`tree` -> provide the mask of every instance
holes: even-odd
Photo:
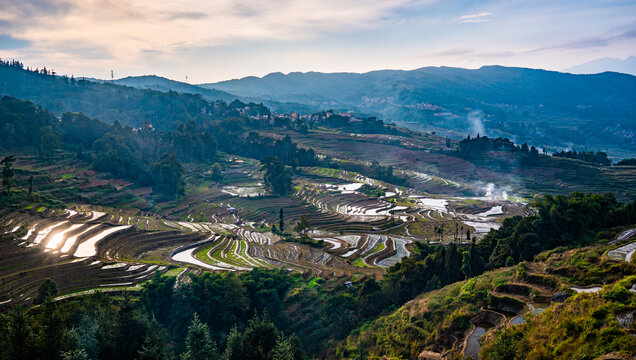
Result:
[[[3,184],[7,195],[9,194],[13,177],[14,175],[13,164],[17,159],[12,155],[4,157],[3,161],[0,161],[0,165],[2,165],[2,170]]]
[[[53,159],[55,150],[59,145],[59,135],[49,126],[40,128],[40,143],[38,148],[40,157],[48,162],[49,162]]]
[[[284,212],[283,208],[280,208],[279,213],[279,227],[281,232],[284,232]]]
[[[236,326],[233,326],[230,331],[228,335],[226,343],[226,348],[223,357],[224,360],[242,360],[242,335]]]
[[[261,315],[256,315],[249,321],[247,326],[242,334],[234,327],[230,332],[228,338],[225,356],[225,360],[241,360],[245,359],[256,360],[273,360],[275,352],[278,342],[281,337],[279,331],[270,319],[268,313]],[[277,352],[282,354],[284,346]]]
[[[61,356],[62,360],[87,360],[89,359],[88,355],[86,351],[82,349],[77,349],[79,350],[62,351]]]
[[[151,171],[154,183],[153,188],[164,194],[174,197],[184,194],[185,190],[185,187],[183,179],[184,169],[175,156],[173,155],[164,154],[160,160],[152,165]]]
[[[78,347],[86,352],[88,358],[92,359],[96,359],[98,355],[99,349],[99,343],[97,337],[99,330],[99,325],[95,318],[92,317],[87,314],[84,314],[80,321],[79,325],[77,329],[78,339]]]
[[[165,339],[165,332],[159,323],[154,318],[150,324],[150,331],[147,332],[144,342],[138,352],[138,360],[167,360],[171,358]]]
[[[52,301],[58,292],[57,286],[55,282],[48,278],[43,281],[38,290],[38,294],[34,302],[36,304],[42,304],[48,301]]]
[[[261,160],[262,164],[261,171],[264,171],[264,181],[267,187],[271,189],[275,193],[281,195],[288,195],[292,190],[292,171],[284,165],[279,158],[272,157],[268,157]]]
[[[243,334],[242,344],[245,357],[249,359],[260,360],[264,360],[271,359],[271,354],[275,347],[279,336],[279,332],[278,330],[270,319],[268,314],[265,313],[260,316],[256,315],[250,320]]]
[[[200,321],[198,314],[194,313],[192,321],[188,329],[186,340],[186,352],[181,355],[181,360],[215,360],[219,359],[219,355],[217,351],[216,343],[211,339],[210,332],[208,325]]]
[[[466,279],[472,277],[473,273],[471,267],[471,252],[469,251],[464,251],[462,255],[462,260],[461,271],[464,275]]]
[[[281,334],[277,340],[275,348],[273,349],[271,359],[274,360],[300,360],[304,359],[304,355],[300,347],[300,339],[294,335],[287,337]]]
[[[7,346],[5,346],[6,358],[12,360],[16,360],[29,359],[33,358],[34,352],[34,332],[32,327],[31,327],[28,315],[22,307],[18,307],[11,310],[8,315],[7,330],[0,338],[7,336],[6,337]]]
[[[210,176],[213,181],[217,181],[217,182],[223,178],[222,168],[221,167],[219,163],[217,162],[212,165],[210,169]]]
[[[44,309],[41,322],[42,326],[40,330],[40,350],[44,359],[58,359],[60,354],[62,340],[64,332],[62,317],[56,303],[52,299],[45,301],[43,305]]]
[[[27,182],[28,184],[28,194],[31,195],[32,195],[33,189],[33,183],[34,179],[33,175],[30,175]]]
[[[303,233],[309,226],[309,222],[306,216],[305,215],[301,215],[298,219],[297,223],[296,228],[295,230],[300,233]]]
[[[150,328],[148,319],[141,309],[135,307],[128,294],[124,294],[123,302],[117,315],[117,325],[115,331],[116,354],[112,356],[121,359],[135,359],[138,355],[138,351],[144,343],[148,332],[156,330]]]

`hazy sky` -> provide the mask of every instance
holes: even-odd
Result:
[[[626,58],[636,52],[636,1],[554,1],[356,0],[31,0],[0,0],[0,57],[21,59],[26,65],[51,67],[61,74],[107,78],[113,68],[117,77],[132,75],[155,74],[183,81],[187,75],[190,83],[210,82],[252,75],[261,76],[273,71],[346,71],[361,72],[379,69],[409,69],[433,65],[443,65],[475,68],[488,63],[559,70],[600,57]]]

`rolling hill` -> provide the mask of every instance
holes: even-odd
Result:
[[[173,91],[183,93],[199,94],[205,99],[211,101],[222,100],[228,102],[230,102],[238,97],[226,92],[213,89],[205,88],[190,84],[172,80],[163,77],[152,75],[145,75],[143,76],[131,76],[115,80],[111,83],[142,89],[146,89],[165,92]]]
[[[209,102],[232,99],[231,95],[218,91],[202,89],[202,94],[189,92],[166,92],[166,85],[160,91],[147,89],[137,83],[135,87],[127,86],[101,81],[78,80],[70,78],[45,74],[27,70],[19,66],[1,65],[0,70],[0,96],[10,96],[32,101],[58,115],[67,112],[81,112],[109,123],[116,121],[139,128],[143,123],[148,122],[158,129],[172,129],[190,119],[199,120],[203,117],[217,118],[223,115],[218,111],[227,111],[227,106],[212,107]],[[182,89],[187,84],[179,85],[175,82],[174,86]],[[157,79],[154,83],[163,83]],[[130,80],[131,85],[135,82]]]
[[[475,70],[445,67],[429,67],[408,71],[386,70],[363,73],[273,73],[261,78],[253,77],[199,85],[206,88],[230,92],[241,96],[305,104],[316,109],[343,109],[375,115],[411,128],[438,132],[456,137],[482,130],[488,135],[509,137],[520,143],[526,142],[552,149],[568,148],[605,150],[617,157],[634,155],[636,151],[636,101],[636,77],[627,74],[611,73],[580,75],[533,69],[487,66]]]

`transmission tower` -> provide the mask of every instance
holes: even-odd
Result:
[[[111,76],[111,81],[114,81],[114,70],[110,70]]]

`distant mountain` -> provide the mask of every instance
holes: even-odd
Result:
[[[112,83],[143,89],[147,89],[166,92],[173,91],[184,93],[199,94],[209,101],[222,100],[227,102],[231,102],[238,97],[226,92],[213,89],[205,88],[190,84],[172,80],[166,78],[153,75],[146,75],[144,76],[132,76],[112,81]]]
[[[606,73],[594,75],[579,75],[534,69],[487,66],[474,70],[445,67],[428,67],[408,71],[386,70],[363,73],[273,73],[261,78],[253,77],[199,85],[206,88],[226,91],[241,96],[303,104],[314,109],[336,108],[377,115],[386,120],[419,130],[432,130],[458,137],[478,132],[493,136],[509,137],[520,143],[526,142],[552,149],[564,148],[606,150],[617,156],[636,155],[636,76],[616,73]]]
[[[636,56],[633,55],[623,60],[616,58],[610,58],[608,57],[594,60],[568,68],[565,71],[576,74],[594,74],[609,71],[622,73],[636,75]]]

